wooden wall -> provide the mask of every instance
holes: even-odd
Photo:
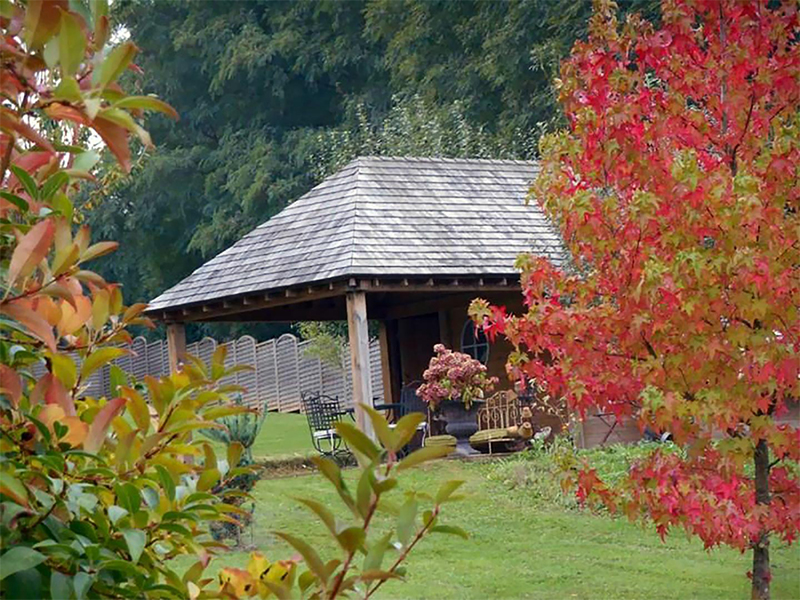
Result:
[[[422,379],[422,374],[428,365],[430,358],[433,354],[433,346],[439,342],[439,328],[438,315],[434,313],[401,319],[397,321],[397,330],[400,352],[400,363],[402,384],[405,385]]]
[[[400,319],[396,321],[396,333],[399,345],[402,386],[422,379],[422,375],[434,353],[433,348],[435,344],[442,343],[453,350],[461,351],[461,334],[467,319],[468,302],[463,305],[443,310],[438,313],[433,313]],[[501,382],[496,389],[512,389],[505,370],[506,359],[512,348],[505,340],[497,340],[490,348],[489,359],[487,369],[490,376],[497,376]],[[393,330],[393,325],[387,325],[388,330]]]

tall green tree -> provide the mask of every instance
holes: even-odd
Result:
[[[139,156],[136,178],[122,177],[92,213],[92,226],[103,235],[120,240],[125,251],[100,267],[104,274],[125,284],[129,297],[146,301],[190,273],[196,267],[304,193],[320,179],[358,153],[531,158],[537,132],[558,120],[550,82],[560,60],[583,31],[590,12],[590,2],[522,0],[508,2],[428,0],[192,2],[184,0],[119,0],[114,9],[122,33],[128,32],[141,49],[136,85],[155,92],[176,107],[181,117],[177,124],[156,116],[147,124],[159,148],[156,154]],[[651,11],[654,0],[629,0],[624,7]]]

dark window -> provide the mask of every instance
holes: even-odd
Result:
[[[476,328],[475,323],[471,320],[467,320],[462,330],[461,339],[461,351],[485,364],[487,363],[489,355],[489,343],[483,331]]]

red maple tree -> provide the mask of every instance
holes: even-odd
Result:
[[[541,140],[542,172],[531,191],[562,234],[571,260],[558,266],[541,258],[520,258],[526,314],[512,317],[480,300],[473,305],[473,317],[483,319],[489,335],[503,334],[516,346],[507,366],[514,376],[534,379],[580,415],[597,410],[671,436],[675,442],[634,465],[623,482],[612,486],[602,481],[588,465],[575,478],[579,496],[632,516],[650,516],[662,537],[670,527],[682,527],[701,538],[707,547],[725,544],[753,552],[753,598],[769,598],[769,536],[792,542],[800,530],[800,485],[795,461],[800,460],[800,431],[781,418],[800,395],[800,195],[798,168],[800,164],[800,31],[795,0],[664,0],[659,28],[635,15],[618,24],[613,1],[596,1],[587,41],[576,44],[557,81],[569,128]]]

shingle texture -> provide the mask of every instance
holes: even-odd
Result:
[[[539,171],[536,162],[466,159],[444,159],[364,157],[355,160],[152,301],[150,310],[165,309],[250,293],[353,276],[424,277],[449,276],[515,276],[514,261],[521,252],[534,252],[560,263],[565,255],[560,239],[536,203],[524,205],[529,186]]]

